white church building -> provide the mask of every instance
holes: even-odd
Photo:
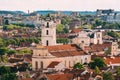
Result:
[[[52,21],[50,17],[48,17],[47,16],[46,21],[41,29],[42,31],[41,43],[43,44],[39,45],[33,49],[32,64],[32,68],[33,70],[44,69],[48,69],[52,68],[56,70],[60,70],[59,69],[64,70],[66,68],[71,68],[78,62],[83,63],[81,64],[88,63],[91,61],[91,56],[87,54],[80,48],[75,44],[58,45],[56,45],[56,24],[53,20]],[[55,69],[56,67],[57,69]],[[61,68],[62,67],[64,68]]]
[[[58,45],[56,43],[56,23],[48,16],[45,21],[44,24],[41,29],[42,30],[41,39],[41,45],[37,45],[33,50],[32,63],[32,68],[33,70],[46,69],[55,70],[59,71],[63,70],[67,68],[72,68],[74,65],[75,64],[79,62],[79,63],[84,64],[89,63],[91,60],[91,54],[90,56],[89,52],[93,52],[97,54],[102,53],[102,55],[105,51],[105,49],[112,46],[111,53],[112,55],[116,55],[117,54],[116,52],[118,48],[118,45],[115,43],[103,43],[102,38],[102,32],[98,31],[92,32],[83,32],[79,33],[79,35],[73,39],[73,43],[75,44]]]

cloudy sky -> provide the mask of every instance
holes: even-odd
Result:
[[[81,11],[95,11],[97,9],[114,9],[118,11],[119,10],[120,12],[120,0],[0,0],[0,10],[22,10],[26,12],[26,11],[31,10],[29,11],[42,10],[66,10]]]

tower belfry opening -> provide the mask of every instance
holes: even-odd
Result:
[[[49,14],[48,14],[46,18],[45,20],[44,18],[44,23],[42,24],[44,24],[41,29],[42,30],[41,37],[42,46],[45,46],[56,45],[56,22],[55,24],[54,20],[52,20]]]

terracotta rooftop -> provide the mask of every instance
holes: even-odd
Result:
[[[85,46],[85,50],[84,48],[85,51],[96,52],[104,51],[105,48],[111,47],[111,43],[105,43],[101,44],[93,44],[90,46]]]
[[[66,45],[57,45],[51,46],[47,46],[45,47],[49,50],[47,51],[53,51],[66,50],[76,50],[77,48],[78,47],[74,44],[68,44]]]
[[[48,79],[51,80],[69,80],[73,78],[73,74],[54,74],[50,75],[51,74],[47,75]]]
[[[34,80],[31,78],[23,78],[25,79],[21,79],[24,80]]]
[[[120,57],[109,57],[105,58],[106,65],[107,63],[108,65],[111,64],[120,64]]]
[[[103,39],[115,39],[113,37],[106,35],[107,36],[103,36]]]
[[[68,44],[66,45],[62,45],[48,46],[46,47],[50,53],[54,56],[59,57],[63,57],[72,56],[83,55],[86,53],[74,44]]]
[[[82,31],[82,29],[74,29],[69,33],[78,33]]]
[[[56,68],[54,67],[60,63],[61,62],[54,61],[52,62],[48,65],[48,68]]]
[[[73,56],[84,55],[86,53],[83,51],[62,51],[60,52],[49,52],[54,56],[58,57],[62,57]]]

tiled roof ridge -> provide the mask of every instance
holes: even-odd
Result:
[[[66,50],[62,50],[50,51],[51,52],[59,52],[70,51],[75,51],[77,49],[70,49]]]

